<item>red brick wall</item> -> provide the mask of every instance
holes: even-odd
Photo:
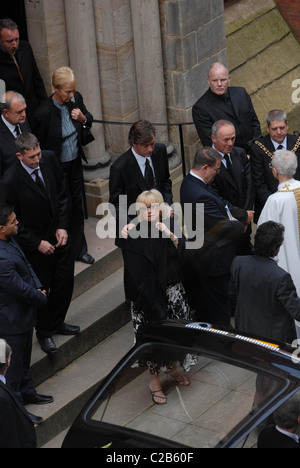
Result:
[[[299,0],[275,0],[275,1],[280,12],[287,22],[300,42],[300,4]]]

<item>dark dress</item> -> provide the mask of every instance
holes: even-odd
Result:
[[[124,282],[126,298],[130,301],[130,306],[134,331],[137,335],[150,323],[166,319],[191,320],[191,313],[185,290],[181,281],[181,273],[179,261],[179,257],[183,251],[185,243],[184,239],[179,239],[178,249],[171,240],[154,228],[151,236],[151,223],[143,222],[137,226],[137,231],[148,232],[148,238],[127,238],[126,247],[123,251],[124,263]],[[171,370],[173,363],[159,363],[147,362],[151,374],[158,374],[163,371]],[[182,365],[187,372],[195,360],[193,356],[187,355]],[[145,363],[138,363],[144,366]]]

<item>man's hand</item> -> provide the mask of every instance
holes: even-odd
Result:
[[[57,229],[56,234],[57,243],[56,248],[66,245],[68,240],[68,235],[66,230],[62,229]]]
[[[40,245],[38,247],[38,251],[44,255],[48,256],[53,254],[55,251],[55,247],[52,245],[47,241],[41,241]]]

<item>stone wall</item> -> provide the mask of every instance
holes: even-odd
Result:
[[[300,65],[299,60],[300,46],[286,22],[278,10],[273,0],[265,0],[262,4],[260,0],[243,0],[225,9],[225,19],[227,39],[227,47],[229,67],[232,78],[231,85],[244,86],[251,95],[255,109],[261,122],[263,130],[265,130],[265,116],[272,109],[282,109],[287,112],[291,131],[300,129],[299,103],[293,102],[294,86],[300,78]]]
[[[96,181],[97,187],[87,185],[90,192],[108,189],[100,180],[109,176],[109,167],[97,169],[107,163],[107,151],[112,160],[128,148],[127,136],[130,124],[140,118],[147,118],[153,122],[166,124],[192,122],[191,109],[194,103],[207,88],[206,77],[210,62],[217,60],[226,60],[226,45],[223,0],[136,0],[25,0],[29,40],[32,46],[48,92],[52,93],[51,78],[54,69],[66,64],[73,68],[77,77],[78,89],[83,95],[88,108],[97,120],[116,121],[127,125],[106,124],[96,127],[104,130],[97,135],[96,142],[88,147],[89,170],[85,170],[85,181]],[[176,167],[180,162],[179,127],[158,126],[158,139],[166,143],[172,154],[177,155],[174,161],[170,157],[170,167],[174,169],[173,178],[181,178]],[[192,124],[183,128],[186,147],[187,170],[199,144],[198,136]]]

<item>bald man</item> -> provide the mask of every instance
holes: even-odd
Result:
[[[230,76],[228,70],[224,64],[220,62],[216,62],[211,65],[208,75],[207,80],[209,88],[205,93],[195,104],[192,110],[193,120],[200,139],[203,146],[212,146],[211,132],[212,126],[215,122],[222,119],[230,121],[235,126],[236,134],[235,146],[243,148],[248,152],[250,142],[261,135],[261,128],[250,97],[243,87],[230,87]]]

